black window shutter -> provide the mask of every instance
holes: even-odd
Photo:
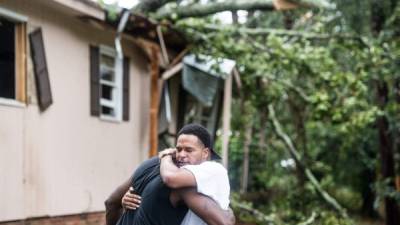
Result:
[[[90,45],[90,50],[90,107],[91,115],[94,116],[99,116],[100,114],[100,61],[100,56],[99,47]]]
[[[129,58],[125,57],[124,56],[123,67],[123,119],[124,121],[128,121],[129,119],[129,111],[130,103],[129,105],[130,100],[129,95],[129,77],[130,73],[129,69],[130,65],[129,62]]]
[[[53,103],[50,83],[48,71],[44,45],[42,31],[40,28],[29,34],[32,58],[34,67],[34,71],[38,96],[39,107],[41,111],[45,110]]]

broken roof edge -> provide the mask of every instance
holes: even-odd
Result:
[[[226,77],[227,76],[231,74],[236,65],[236,61],[230,59],[222,58],[216,58],[212,56],[199,54],[198,55],[192,54],[187,54],[183,59],[184,64],[190,66],[213,76],[218,77],[225,79]]]
[[[105,10],[101,5],[93,1],[89,0],[53,0],[51,1],[66,9],[73,14],[80,16],[84,15],[85,16],[89,16],[103,21],[106,19],[106,15]]]

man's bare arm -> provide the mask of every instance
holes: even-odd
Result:
[[[197,215],[204,221],[209,225],[235,225],[235,218],[233,212],[230,210],[223,210],[215,201],[208,197],[204,195],[200,194],[193,188],[185,188],[183,189],[176,190],[172,193],[175,194],[176,192],[177,199],[183,200],[186,205]]]
[[[130,186],[131,182],[131,178],[130,178],[113,191],[111,195],[109,196],[105,202],[106,212],[106,225],[115,225],[118,221],[121,215],[123,210],[121,202],[121,200],[124,195],[128,190]]]
[[[163,181],[167,186],[171,188],[194,187],[197,185],[196,182],[194,175],[189,171],[185,169],[181,168],[178,168],[174,163],[172,159],[173,149],[169,149],[171,150],[170,154],[168,151],[164,150],[164,151],[160,153],[159,158],[160,156],[160,174]]]

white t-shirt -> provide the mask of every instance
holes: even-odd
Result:
[[[210,161],[206,161],[198,165],[186,165],[181,168],[189,170],[194,176],[196,180],[197,186],[197,192],[208,196],[218,203],[222,209],[227,210],[229,206],[229,202],[230,186],[227,171],[221,164],[216,162]],[[190,210],[189,210],[182,221],[181,225],[206,225],[206,223]]]

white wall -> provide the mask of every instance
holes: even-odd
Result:
[[[147,157],[149,128],[148,127],[149,116],[150,86],[146,59],[132,43],[127,42],[123,43],[125,52],[131,59],[130,96],[130,121],[118,123],[105,121],[90,116],[89,81],[89,44],[105,44],[113,46],[113,34],[94,28],[46,4],[40,0],[4,0],[0,2],[0,7],[10,9],[20,14],[28,16],[28,32],[38,27],[42,28],[47,60],[54,103],[43,113],[39,112],[35,95],[28,96],[31,100],[27,107],[5,106],[0,104],[0,221],[19,219],[30,217],[61,215],[104,210],[104,201],[114,188],[129,177],[136,166]],[[29,93],[34,93],[33,86],[32,71],[28,80]]]

